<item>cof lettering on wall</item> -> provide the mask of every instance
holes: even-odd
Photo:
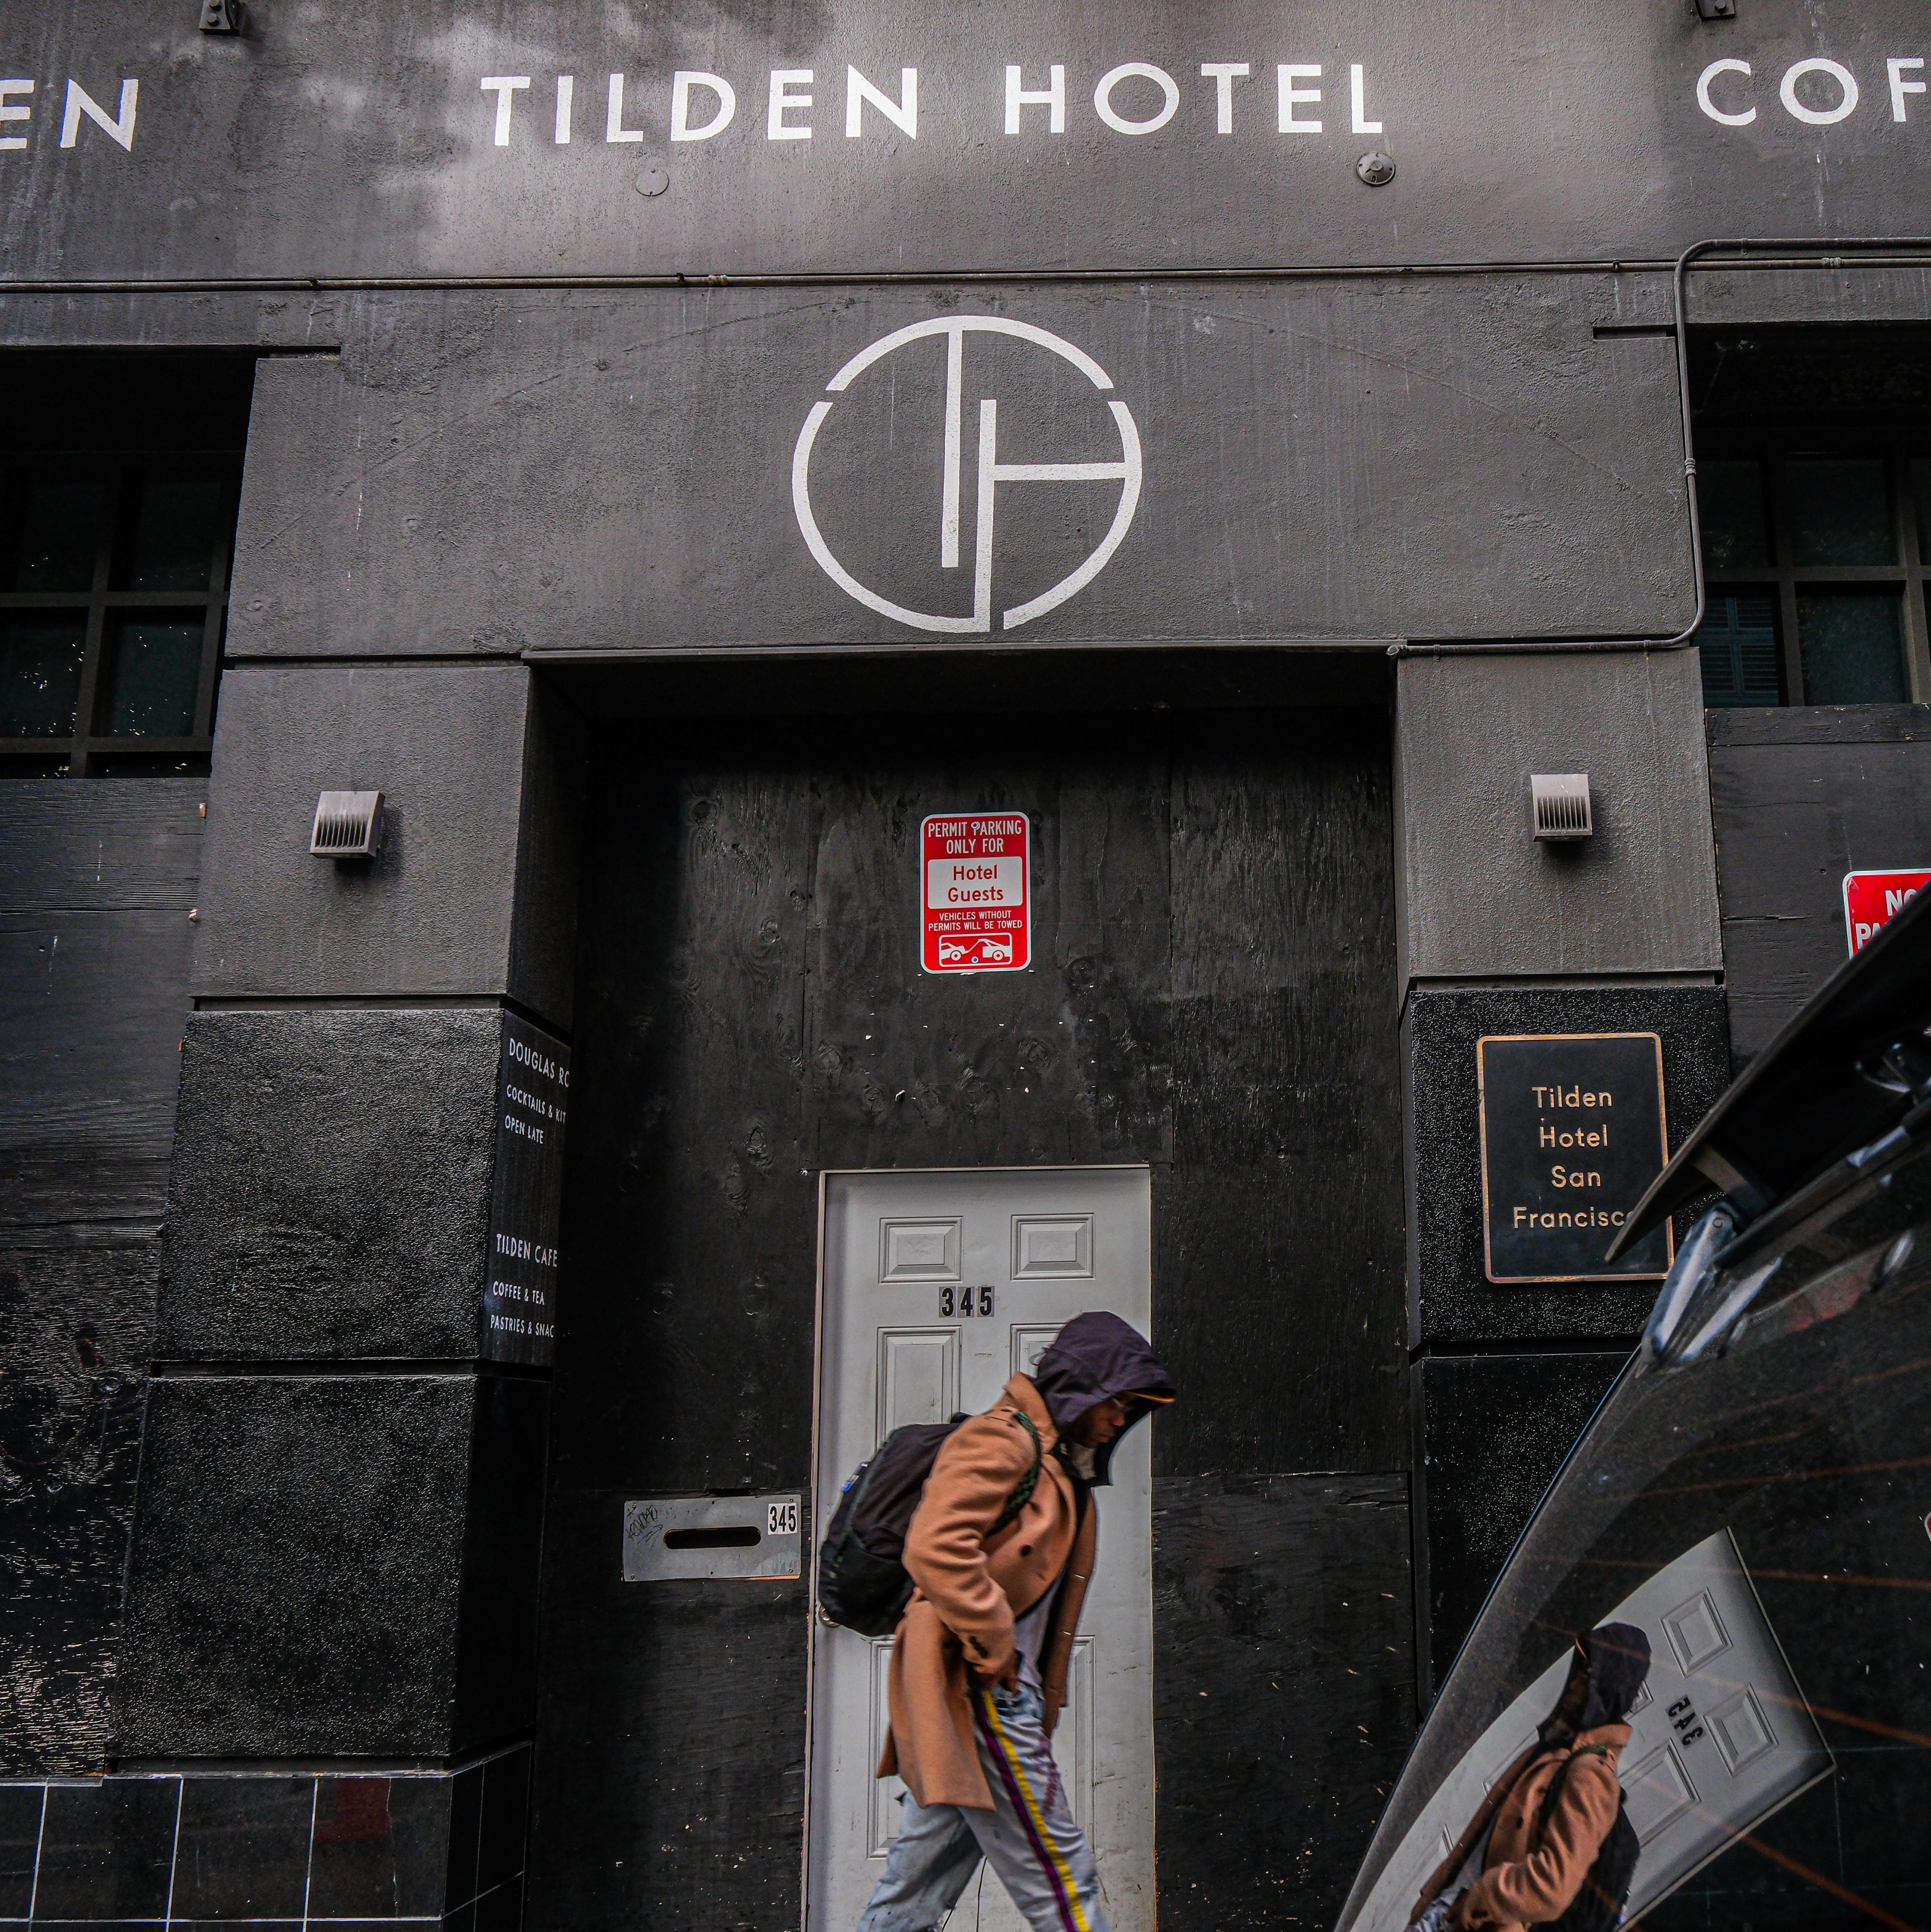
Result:
[[[1885,871],[1855,871],[1845,874],[1843,886],[1849,952],[1854,956],[1931,880],[1931,870]]]
[[[1020,814],[934,814],[924,819],[922,827],[922,964],[930,973],[968,973],[1022,970],[1030,964],[1030,829],[1027,818]]]
[[[1610,1266],[1603,1256],[1628,1214],[1668,1161],[1661,1038],[1653,1033],[1486,1036],[1477,1042],[1484,1223],[1485,1271],[1495,1283],[1654,1277],[1665,1275],[1673,1258],[1673,1235],[1666,1223]]]
[[[1732,55],[1718,58],[1702,69],[1695,86],[1696,104],[1705,117],[1726,128],[1753,127],[1759,120],[1760,98],[1774,98],[1778,112],[1789,122],[1803,128],[1828,128],[1852,119],[1865,101],[1865,88],[1850,64],[1819,52],[1763,73],[1761,98],[1758,67],[1750,60]],[[1890,119],[1900,125],[1910,119],[1915,98],[1927,94],[1926,58],[1921,55],[1892,55],[1884,57],[1882,100]]]
[[[554,1036],[505,1012],[499,1048],[493,1186],[480,1352],[487,1359],[548,1366],[553,1360],[565,1131],[569,1102],[570,1049]]]

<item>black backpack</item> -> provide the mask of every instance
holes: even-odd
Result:
[[[1626,1801],[1619,1790],[1617,1814],[1575,1898],[1555,1920],[1540,1922],[1534,1932],[1612,1932],[1619,1925],[1633,1880],[1639,1852],[1638,1838],[1627,1817]],[[1537,1836],[1546,1827],[1567,1771],[1581,1756],[1606,1754],[1606,1746],[1591,1745],[1572,1754],[1552,1780],[1540,1810]]]
[[[907,1425],[895,1430],[847,1483],[821,1547],[818,1564],[818,1605],[826,1620],[872,1638],[894,1632],[914,1587],[901,1562],[904,1540],[931,1469],[944,1442],[969,1418],[958,1413],[945,1424]],[[1033,1467],[1016,1486],[992,1528],[994,1534],[1015,1520],[1033,1494],[1040,1474],[1042,1444],[1031,1418],[1021,1409],[1016,1417],[1033,1440]]]

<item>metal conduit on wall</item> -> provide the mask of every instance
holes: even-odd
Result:
[[[1687,283],[1692,267],[1752,268],[1900,266],[1923,266],[1931,254],[1931,242],[1907,238],[1855,238],[1838,239],[1713,238],[1693,244],[1678,257],[1672,269],[1673,326],[1684,453],[1684,470],[1695,599],[1693,615],[1688,626],[1670,636],[1629,639],[1570,640],[1539,638],[1417,642],[1404,640],[1390,646],[1390,654],[1462,654],[1480,652],[1677,650],[1690,647],[1702,626],[1707,608],[1700,518],[1696,485],[1696,468],[1689,362]],[[1885,249],[1917,251],[1894,260],[1878,256],[1849,262],[1840,251]],[[1701,257],[1732,250],[1742,256],[1762,250],[1764,259],[1701,262]],[[1770,251],[1789,251],[1796,259],[1779,260]]]

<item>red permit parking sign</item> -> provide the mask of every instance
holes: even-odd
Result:
[[[1021,970],[1030,964],[1029,824],[1023,814],[929,815],[922,825],[922,966],[934,973]]]
[[[1931,870],[1853,872],[1845,875],[1843,888],[1849,951],[1854,956],[1931,879]]]

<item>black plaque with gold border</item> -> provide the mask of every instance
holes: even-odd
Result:
[[[1477,1041],[1485,1270],[1492,1283],[1541,1282],[1661,1277],[1673,1260],[1673,1234],[1666,1223],[1612,1265],[1602,1258],[1612,1239],[1669,1158],[1661,1036],[1649,1033],[1484,1036]]]

